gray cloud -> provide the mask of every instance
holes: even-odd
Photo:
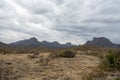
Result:
[[[120,4],[120,0],[93,0],[33,0],[35,1],[29,0],[0,0],[0,41],[6,42],[8,43],[16,41],[22,39],[29,38],[33,36],[37,37],[40,40],[45,40],[52,41],[56,40],[62,42],[60,43],[71,42],[75,44],[77,43],[82,44],[87,40],[88,40],[95,36],[103,36],[111,39],[113,42],[120,43],[119,33],[120,27],[119,29],[120,23],[120,8],[119,10]]]

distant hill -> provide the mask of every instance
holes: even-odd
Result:
[[[52,49],[59,48],[67,48],[75,46],[75,45],[70,44],[72,43],[60,44],[60,43],[56,41],[52,42],[46,41],[41,41],[41,42],[36,39],[38,38],[33,37],[32,38],[18,41],[13,43],[7,44],[6,44],[2,42],[0,42],[0,49],[12,48],[10,47],[15,48],[19,48],[17,47],[23,48],[27,48],[25,47],[30,48],[34,48],[38,47],[47,48],[54,48]],[[104,37],[94,37],[93,40],[89,41],[87,41],[84,45],[100,46],[102,47],[115,48],[120,48],[120,44],[116,44],[112,42],[108,39]]]
[[[41,46],[39,42],[36,38],[32,37],[32,38],[18,41],[13,43],[8,44],[13,47],[40,47]]]
[[[10,46],[2,42],[0,42],[0,54],[2,52],[7,53],[5,52],[10,52],[12,49]]]
[[[74,46],[70,43],[62,44],[58,43],[60,42],[55,41],[53,42],[43,41],[41,42],[40,42],[42,46],[44,46],[50,48],[66,48]]]
[[[0,49],[5,48],[7,48],[10,47],[6,44],[2,42],[0,42]]]
[[[12,43],[8,44],[11,46],[16,47],[40,47],[53,48],[68,48],[73,46],[71,43],[61,44],[60,43],[56,41],[52,42],[44,41],[40,42],[36,39],[38,38],[33,37],[32,38],[19,41]]]
[[[86,45],[99,46],[105,47],[116,48],[120,48],[120,44],[117,44],[113,43],[108,39],[104,37],[94,37],[92,41],[88,41],[84,44]]]

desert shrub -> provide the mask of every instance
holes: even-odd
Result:
[[[71,58],[75,57],[75,55],[76,53],[70,50],[63,50],[65,51],[61,51],[55,55],[58,57],[62,57],[67,58]]]
[[[52,59],[56,58],[56,53],[54,52],[50,53],[49,54],[47,57]]]
[[[5,51],[1,49],[0,48],[0,53],[4,53]]]
[[[35,62],[38,63],[39,63],[40,66],[48,66],[48,65],[51,60],[51,58],[49,57],[39,56],[39,60]]]
[[[83,77],[82,76],[82,80],[106,80],[106,76],[108,76],[102,71],[95,71],[93,72],[92,72]]]
[[[23,77],[21,76],[23,75],[18,73],[18,69],[17,69],[12,65],[11,64],[9,61],[5,61],[2,59],[0,59],[0,80],[18,80],[18,78]]]
[[[114,80],[120,80],[120,77],[119,77]]]
[[[115,70],[119,71],[120,69],[120,51],[109,51],[109,53],[102,62],[101,65],[102,65],[101,68],[104,69],[112,71],[117,71]]]
[[[5,67],[0,66],[0,80],[13,80],[11,79],[16,80],[14,79],[13,79],[12,75],[13,73],[11,67],[7,67],[3,66]]]
[[[15,73],[12,66],[4,66],[6,65],[2,66],[4,65],[0,66],[0,80],[17,80],[18,77]]]
[[[40,57],[39,56],[39,53],[33,53],[35,54],[31,54],[27,56],[27,57],[31,59],[36,58]]]
[[[5,54],[9,53],[9,51],[1,49],[0,48],[0,53]]]
[[[60,79],[57,80],[74,80],[72,77],[68,76],[64,76]]]
[[[84,80],[107,80],[108,77],[112,75],[108,74],[115,71],[115,72],[119,72],[120,70],[120,51],[112,51],[110,50],[108,54],[104,56],[105,57],[101,59],[103,59],[100,64],[99,67],[96,68],[99,70],[95,70],[82,78]],[[119,80],[120,78],[119,77],[117,78],[114,77],[118,75],[116,75],[111,77],[114,78],[111,80]]]

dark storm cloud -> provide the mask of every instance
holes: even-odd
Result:
[[[119,43],[120,38],[119,37],[120,31],[119,33],[120,27],[119,29],[120,23],[120,8],[119,10],[120,4],[120,0],[33,0],[0,0],[0,40],[3,41],[10,43],[8,42],[13,42],[22,39],[29,38],[33,36],[37,37],[40,40],[47,40],[52,41],[57,40],[63,43],[66,42],[78,43],[83,44],[86,40],[90,39],[95,36],[102,36],[110,38],[113,41]]]

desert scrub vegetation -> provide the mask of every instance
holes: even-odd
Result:
[[[108,54],[105,55],[103,59],[100,60],[102,60],[100,64],[97,68],[97,71],[96,68],[93,72],[89,73],[82,78],[82,80],[120,80],[120,74],[119,76],[120,72],[120,51],[116,50],[109,50]],[[113,77],[111,79],[107,79],[110,77]],[[118,76],[117,78],[115,77]]]
[[[106,78],[107,74],[104,72],[99,70],[95,70],[95,71],[87,74],[86,76],[82,77],[82,80],[106,80],[107,76]]]
[[[74,58],[76,54],[74,51],[70,50],[63,50],[61,51],[56,53],[56,57],[60,57],[69,58]]]
[[[107,54],[105,58],[101,63],[101,69],[109,71],[120,71],[120,51],[112,51],[110,50],[108,54]]]
[[[36,58],[40,57],[39,56],[39,53],[32,53],[34,54],[29,54],[27,57],[31,59]]]
[[[4,64],[6,63],[2,60],[0,60],[0,80],[16,80],[21,76],[19,75],[18,75],[14,69],[14,67],[8,64]]]
[[[114,80],[120,80],[120,77],[119,77]]]
[[[36,61],[37,64],[38,62],[40,66],[48,66],[49,63],[51,59],[48,57],[46,57],[40,56],[38,61]]]
[[[6,50],[0,49],[0,53],[5,54],[10,53],[10,51]]]
[[[47,55],[42,54],[44,55],[39,55],[38,60],[37,59],[36,63],[39,63],[40,66],[48,66],[51,61],[54,60],[55,57],[54,57],[53,53],[47,53]]]
[[[2,66],[0,66],[0,80],[16,80],[14,76],[12,75],[14,74],[12,70],[12,67]]]

